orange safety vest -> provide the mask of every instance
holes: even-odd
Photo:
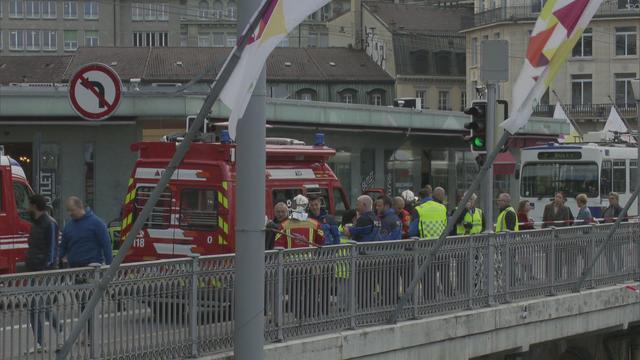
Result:
[[[320,245],[324,245],[324,234],[321,228],[321,224],[313,219],[309,218],[304,221],[293,219],[288,219],[282,222],[279,231],[283,233],[277,233],[274,242],[276,247],[291,248],[297,248],[312,247],[309,243]],[[307,241],[297,240],[297,238],[306,240]]]

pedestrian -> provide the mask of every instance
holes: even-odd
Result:
[[[293,248],[312,247],[320,245],[324,245],[324,233],[321,224],[316,220],[310,217],[307,211],[309,204],[308,198],[302,195],[297,195],[293,200],[294,207],[292,211],[291,216],[280,223],[279,231],[276,235],[274,240],[275,246],[282,247],[288,249]]]
[[[614,274],[623,269],[624,267],[624,252],[623,245],[614,241],[610,241],[605,250],[607,266],[610,274]],[[609,202],[609,206],[603,210],[604,223],[614,223],[622,213],[622,209],[619,204],[619,194],[616,192],[611,192],[608,197]],[[621,221],[626,221],[626,218]]]
[[[464,210],[456,222],[456,235],[468,235],[479,234],[485,230],[485,217],[482,209],[476,207],[477,196],[474,192],[470,197]]]
[[[402,240],[402,222],[396,213],[395,209],[393,207],[392,199],[388,196],[385,195],[378,198],[375,203],[376,211],[381,223],[380,236],[380,240],[384,241],[393,240]]]
[[[446,229],[447,223],[447,212],[446,207],[432,197],[431,187],[427,185],[422,192],[425,196],[421,198],[421,203],[413,211],[409,232],[409,236],[412,237],[418,236],[425,239],[438,239],[442,233]]]
[[[278,202],[274,207],[274,218],[266,224],[265,243],[265,250],[271,250],[274,248],[274,244],[276,235],[276,230],[280,229],[280,224],[288,218],[288,209],[287,205],[283,202]]]
[[[436,187],[433,191],[433,199],[439,203],[443,205],[445,205],[446,201],[446,192],[444,188],[442,187]]]
[[[380,238],[380,234],[381,222],[375,215],[373,211],[373,201],[369,195],[362,195],[357,198],[356,205],[356,209],[358,216],[354,226],[346,228],[345,233],[353,240],[359,242],[367,242],[378,241]]]
[[[496,233],[499,233],[509,231],[519,231],[519,226],[516,212],[510,204],[511,198],[508,193],[501,193],[498,197],[496,202],[497,202],[499,213],[496,224]]]
[[[32,224],[28,240],[28,248],[25,263],[27,271],[31,272],[52,270],[57,267],[58,259],[58,226],[54,219],[47,214],[47,201],[44,196],[37,194],[29,197],[29,213]],[[29,321],[35,340],[35,347],[31,352],[41,353],[46,351],[44,340],[44,324],[46,318],[58,334],[62,332],[56,314],[52,312],[53,300],[41,294],[32,296],[29,305]],[[49,285],[47,280],[43,283],[37,281],[35,275],[31,280],[31,286],[44,286]]]
[[[609,202],[609,206],[603,210],[603,217],[605,223],[614,223],[621,214],[623,209],[619,204],[619,194],[616,192],[611,192],[608,197]]]
[[[322,205],[324,201],[323,197],[315,196],[309,196],[309,217],[319,222],[324,233],[324,245],[340,244],[340,234],[338,229],[338,225],[334,218],[330,215]]]
[[[415,205],[416,199],[415,195],[412,190],[407,189],[401,193],[401,198],[404,200],[405,208],[404,208],[410,215]]]
[[[593,218],[590,210],[587,205],[588,201],[588,198],[586,194],[579,194],[576,198],[577,205],[579,210],[576,218],[575,225],[588,225],[593,222]]]
[[[408,233],[411,220],[411,216],[410,212],[406,208],[405,201],[402,197],[398,196],[393,199],[393,206],[396,213],[400,219],[402,223],[402,238],[404,239],[408,238]]]
[[[571,222],[571,215],[569,209],[565,204],[565,197],[561,192],[557,192],[554,197],[554,199],[551,203],[546,205],[543,212],[543,228],[553,227],[560,227],[569,226]]]
[[[520,200],[518,207],[517,218],[519,225],[519,230],[534,230],[534,220],[529,217],[529,213],[531,209],[531,206],[528,200]]]

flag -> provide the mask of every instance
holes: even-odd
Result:
[[[581,137],[569,119],[564,110],[561,104],[557,102],[554,109],[553,120],[559,120],[564,121],[569,124],[570,130],[568,135],[560,134],[558,141],[561,143],[574,143],[580,141]]]
[[[269,2],[267,10],[258,27],[252,35],[247,45],[244,49],[236,67],[224,87],[219,98],[230,110],[229,121],[229,130],[231,137],[235,139],[236,129],[239,118],[243,116],[259,76],[270,53],[292,30],[311,14],[329,2],[329,0],[265,0]]]
[[[542,10],[533,28],[522,69],[513,87],[512,100],[512,108],[515,110],[510,118],[500,125],[509,133],[514,134],[525,125],[533,112],[533,108],[538,102],[579,39],[603,0],[548,0]]]

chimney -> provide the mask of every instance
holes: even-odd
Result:
[[[363,49],[363,15],[362,0],[351,0],[351,13],[353,17],[354,30],[353,33],[354,38],[352,39],[354,43],[354,47],[357,49]]]

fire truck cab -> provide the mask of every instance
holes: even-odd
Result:
[[[28,219],[29,197],[33,194],[23,170],[20,166],[17,161],[7,156],[2,155],[2,149],[0,146],[0,274],[9,273],[14,273],[16,270],[16,264],[25,260],[26,253],[28,246],[28,237],[31,225]]]
[[[192,144],[183,161],[172,177],[142,230],[137,236],[126,258],[127,261],[143,261],[186,256],[195,253],[202,255],[233,253],[235,249],[235,227],[237,216],[235,209],[235,145],[226,140],[220,143],[200,142]],[[323,199],[323,205],[329,213],[339,217],[349,206],[345,192],[327,162],[335,154],[335,150],[324,145],[322,136],[316,136],[316,145],[310,146],[292,139],[267,139],[267,164],[265,198],[266,202],[265,215],[271,218],[273,214],[273,206],[279,202],[290,203],[297,194],[316,195]],[[125,199],[121,228],[121,241],[125,238],[138,214],[142,209],[176,149],[176,142],[143,142],[132,145],[132,150],[139,153],[129,184],[128,193]]]

